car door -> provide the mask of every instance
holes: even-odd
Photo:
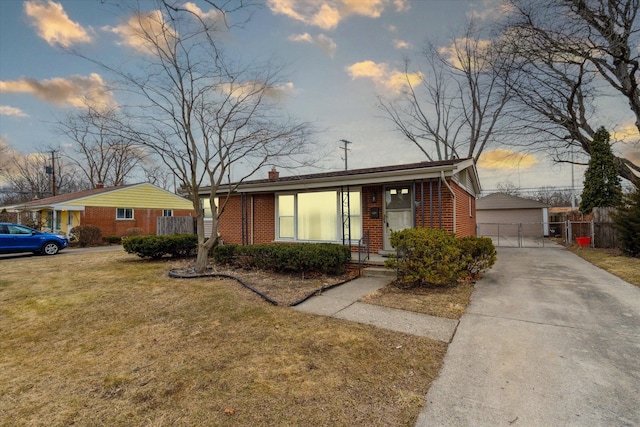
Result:
[[[3,251],[2,252],[11,250],[10,240],[11,238],[7,225],[1,224],[0,225],[0,251]]]
[[[27,227],[19,225],[12,225],[8,225],[10,235],[12,239],[10,243],[15,250],[32,251],[40,249],[40,237],[31,229]]]

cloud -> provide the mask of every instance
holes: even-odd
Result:
[[[341,21],[350,16],[355,15],[373,18],[379,18],[387,6],[393,5],[398,12],[409,10],[409,3],[405,0],[326,0],[322,1],[312,0],[268,0],[267,5],[272,13],[283,15],[300,22],[327,30],[335,29]]]
[[[407,75],[402,71],[389,69],[388,63],[378,63],[368,60],[359,62],[347,67],[347,71],[352,79],[361,78],[368,78],[378,86],[388,90],[398,91],[405,87],[410,83],[414,86],[422,81],[423,77],[422,73],[410,73]]]
[[[240,101],[243,98],[247,98],[247,103],[251,98],[260,96],[260,94],[264,94],[264,96],[272,101],[279,102],[289,97],[295,92],[295,88],[293,82],[288,82],[283,84],[265,87],[264,83],[255,81],[249,81],[239,84],[227,84],[222,86],[223,92]]]
[[[538,163],[538,159],[534,155],[526,153],[516,152],[509,149],[493,149],[495,150],[486,151],[481,155],[478,161],[478,167],[486,169],[503,170],[529,169]]]
[[[336,43],[329,37],[323,34],[321,34],[316,37],[311,36],[308,32],[303,34],[289,36],[289,41],[300,42],[304,42],[312,44],[320,48],[324,52],[331,57],[333,57],[337,49]]]
[[[50,1],[44,2],[37,0],[33,0],[24,2],[25,12],[31,19],[31,23],[36,27],[39,36],[52,46],[56,45],[60,45],[66,48],[77,43],[88,43],[92,41],[92,38],[86,30],[79,24],[69,19],[61,4]]]
[[[150,12],[135,14],[128,19],[127,23],[114,27],[103,27],[104,30],[114,33],[120,37],[120,44],[127,46],[139,52],[147,54],[152,54],[159,48],[166,49],[177,36],[177,32],[166,23],[160,10],[155,10]],[[197,10],[201,12],[199,8],[195,7]]]
[[[193,14],[199,17],[201,20],[210,25],[217,23],[224,19],[224,13],[220,10],[213,8],[207,12],[203,12],[196,4],[191,2],[184,3],[184,8]]]
[[[18,108],[12,107],[10,106],[0,105],[0,115],[10,116],[15,117],[28,117],[28,115]]]
[[[397,49],[406,49],[410,48],[410,44],[404,40],[394,39],[394,47]]]
[[[460,55],[463,59],[468,60],[466,52],[469,51],[479,53],[478,57],[483,58],[482,52],[484,52],[490,48],[492,43],[490,40],[482,39],[478,40],[466,38],[457,38],[449,46],[445,46],[438,48],[438,53],[448,62],[458,69],[462,69],[463,65],[460,61]],[[472,47],[469,49],[465,48],[468,45]]]
[[[28,93],[33,95],[37,98],[55,105],[60,106],[70,105],[75,107],[82,108],[89,106],[99,109],[114,107],[116,104],[111,93],[107,90],[103,81],[99,74],[93,73],[88,76],[73,75],[67,79],[61,78],[55,78],[47,80],[24,79],[13,81],[0,81],[0,92],[17,93]]]

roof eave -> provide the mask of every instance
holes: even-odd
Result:
[[[472,158],[458,163],[438,166],[430,166],[405,170],[381,171],[352,175],[344,175],[327,177],[311,178],[300,180],[272,181],[268,182],[246,183],[238,185],[234,192],[241,193],[250,193],[284,191],[291,191],[303,189],[314,189],[347,186],[352,186],[378,184],[392,182],[403,182],[421,179],[439,178],[443,172],[447,178],[452,176],[456,172],[463,170],[469,167],[475,167]],[[217,190],[216,194],[227,194],[229,186],[222,185]],[[200,195],[209,195],[210,188],[201,188]],[[474,182],[479,186],[477,175],[474,169],[475,178]]]

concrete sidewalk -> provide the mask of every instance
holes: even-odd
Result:
[[[351,321],[368,324],[391,330],[425,337],[450,343],[458,324],[457,320],[447,319],[416,313],[358,302],[360,298],[387,285],[392,280],[388,277],[360,277],[350,282],[322,293],[294,307],[298,310],[319,315],[329,316]]]
[[[462,319],[446,355],[443,368],[427,395],[425,408],[418,418],[418,426],[640,426],[640,290],[563,249],[538,249],[498,248],[498,262],[475,287],[470,306]]]

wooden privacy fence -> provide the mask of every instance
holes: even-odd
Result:
[[[195,218],[190,216],[179,216],[175,217],[157,217],[157,235],[191,234],[195,234]]]
[[[569,221],[568,224],[570,232],[571,242],[575,242],[575,238],[580,237],[591,237],[591,247],[604,248],[617,248],[619,244],[618,241],[618,233],[615,227],[611,214],[615,212],[616,208],[597,208],[592,209],[593,219],[590,221]]]

